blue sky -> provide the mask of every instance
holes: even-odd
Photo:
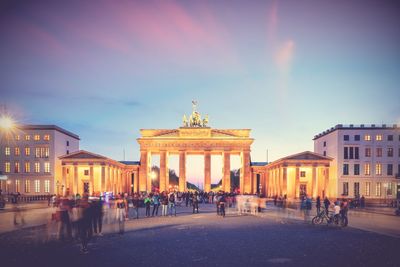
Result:
[[[19,122],[33,124],[56,124],[78,134],[82,138],[80,147],[121,161],[125,148],[127,160],[139,160],[137,140],[140,128],[176,128],[180,126],[183,113],[191,113],[191,99],[199,100],[199,112],[209,114],[211,128],[251,128],[254,141],[251,157],[253,161],[265,161],[267,147],[270,161],[290,154],[313,149],[312,139],[314,135],[339,123],[400,123],[400,26],[400,8],[396,1],[120,1],[46,1],[24,2],[7,1],[0,4],[0,69],[1,91],[0,104],[5,105]]]

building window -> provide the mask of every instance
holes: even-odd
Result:
[[[378,182],[376,184],[376,196],[379,197],[381,196],[381,184],[382,183]]]
[[[378,135],[376,135],[376,141],[382,141],[382,135],[380,134]]]
[[[392,183],[389,182],[387,185],[387,193],[386,191],[387,196],[391,196],[393,194],[393,190]]]
[[[69,141],[66,141],[66,146],[69,146]]]
[[[35,136],[34,134],[34,140],[36,141],[40,141],[40,135],[36,134]]]
[[[364,168],[364,174],[366,175],[370,175],[370,163],[365,163]]]
[[[393,175],[393,164],[388,164],[387,167],[387,174],[388,176],[391,175],[389,176]]]
[[[15,181],[15,186],[16,192],[20,192],[21,191],[20,188],[20,181],[21,180],[17,179]]]
[[[360,164],[354,164],[354,175],[360,175]]]
[[[365,194],[366,196],[370,196],[370,182],[366,182],[365,185]]]
[[[35,173],[40,173],[40,162],[35,162]]]
[[[49,147],[36,147],[35,150],[35,157],[38,158],[48,158],[49,156]]]
[[[348,182],[343,182],[343,194],[341,195],[347,196],[348,194]]]
[[[25,173],[29,173],[30,171],[30,165],[31,167],[30,162],[25,162]]]
[[[44,150],[44,157],[47,158],[49,157],[49,147],[45,147]]]
[[[35,193],[39,193],[40,191],[40,180],[35,180]]]
[[[371,135],[368,134],[364,136],[364,140],[367,141],[371,141]]]
[[[19,147],[15,147],[15,156],[20,156],[20,148]]]
[[[344,135],[344,141],[349,141],[349,135]]]
[[[306,177],[306,172],[304,171],[300,171],[300,177]]]
[[[354,138],[355,141],[360,141],[360,135],[355,135]]]
[[[30,156],[30,147],[25,147],[25,154],[26,156]]]
[[[66,152],[67,156],[69,154],[69,150],[67,150]]]
[[[10,147],[5,147],[5,154],[6,156],[10,156]]]
[[[5,171],[6,173],[10,173],[10,162],[5,162]]]
[[[375,174],[377,175],[381,175],[382,173],[382,164],[380,163],[376,163],[375,168]]]
[[[388,141],[393,141],[393,135],[388,135],[387,138]]]
[[[393,148],[388,148],[387,152],[387,156],[389,157],[393,157]]]
[[[343,164],[343,175],[348,175],[349,173],[349,164]]]
[[[378,157],[382,157],[382,148],[376,148],[376,156]]]
[[[49,193],[50,191],[50,180],[45,180],[44,187],[44,191],[45,193]]]
[[[355,182],[354,185],[354,197],[358,198],[360,194],[359,186],[359,182]]]
[[[20,135],[15,135],[15,140],[18,141],[20,140]]]
[[[348,159],[348,147],[344,147],[344,159]]]
[[[26,141],[30,141],[31,136],[29,135],[25,135],[25,139]]]
[[[26,179],[28,180],[25,180],[25,193],[30,193],[30,180]]]
[[[43,140],[46,141],[50,141],[50,136],[51,135],[47,134],[43,136]]]
[[[323,156],[326,156],[326,151],[323,151]]]
[[[400,157],[400,147],[398,150],[398,157]]]
[[[365,148],[365,157],[371,157],[371,148]]]
[[[50,173],[50,162],[45,162],[44,165],[44,172],[46,173]]]
[[[355,159],[359,159],[359,147],[355,147],[354,150],[355,155]]]
[[[326,147],[326,141],[323,142],[323,147]]]
[[[354,158],[354,148],[353,147],[349,147],[349,158],[352,159]]]
[[[14,167],[15,167],[14,170],[15,173],[19,173],[20,171],[20,163],[19,162],[15,162]]]
[[[87,176],[89,175],[89,170],[84,170],[84,175]]]

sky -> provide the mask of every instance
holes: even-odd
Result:
[[[205,1],[39,1],[1,1],[0,7],[0,104],[21,124],[54,124],[80,135],[80,148],[122,161],[125,149],[125,160],[139,160],[139,147],[135,139],[139,137],[139,129],[174,129],[181,126],[182,115],[191,113],[191,100],[197,100],[199,113],[208,114],[211,128],[250,128],[253,139],[251,161],[266,161],[267,149],[269,161],[307,150],[313,151],[313,136],[337,124],[400,123],[400,5],[395,1]],[[195,166],[202,165],[201,160],[193,160]],[[197,171],[186,176],[202,176]]]

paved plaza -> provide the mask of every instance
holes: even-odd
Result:
[[[104,236],[92,238],[89,245],[89,253],[84,255],[80,253],[79,241],[61,242],[56,240],[56,227],[53,225],[19,228],[0,234],[1,250],[0,254],[2,266],[22,266],[34,263],[37,266],[186,266],[313,266],[399,266],[400,258],[397,252],[400,244],[400,235],[388,226],[384,227],[386,232],[379,228],[362,230],[351,227],[344,228],[312,225],[305,221],[300,211],[287,209],[283,210],[270,206],[259,215],[238,215],[230,209],[225,219],[216,215],[213,205],[201,205],[200,214],[192,214],[190,209],[185,207],[179,208],[177,217],[163,217],[134,219],[126,222],[126,231],[124,235],[117,234],[117,224],[105,224]],[[370,213],[366,214],[354,212],[350,216],[350,224],[360,221],[370,222],[374,220],[379,224],[378,216],[385,216],[383,222],[399,222],[399,217]],[[32,213],[38,212],[42,218],[46,217],[41,213],[47,208],[31,210]],[[3,211],[0,216],[10,216],[14,213]],[[26,215],[27,225],[30,217]]]

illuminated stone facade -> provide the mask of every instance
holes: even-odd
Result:
[[[74,153],[60,157],[62,164],[62,176],[59,193],[64,195],[73,194],[81,194],[85,193],[93,194],[107,192],[121,193],[126,192],[136,192],[138,188],[137,179],[139,170],[139,166],[138,162],[119,162],[91,152],[81,150]]]
[[[231,191],[230,178],[230,155],[239,155],[241,159],[240,190],[246,193],[253,193],[250,164],[250,147],[254,140],[250,136],[250,129],[212,129],[208,127],[182,127],[178,129],[141,129],[141,137],[137,139],[140,147],[139,191],[151,191],[151,155],[160,155],[160,191],[167,190],[169,185],[168,168],[168,156],[174,154],[179,155],[179,191],[186,191],[186,159],[187,155],[204,155],[204,191],[211,191],[211,155],[222,155],[223,159],[223,167],[222,190],[227,191]]]

